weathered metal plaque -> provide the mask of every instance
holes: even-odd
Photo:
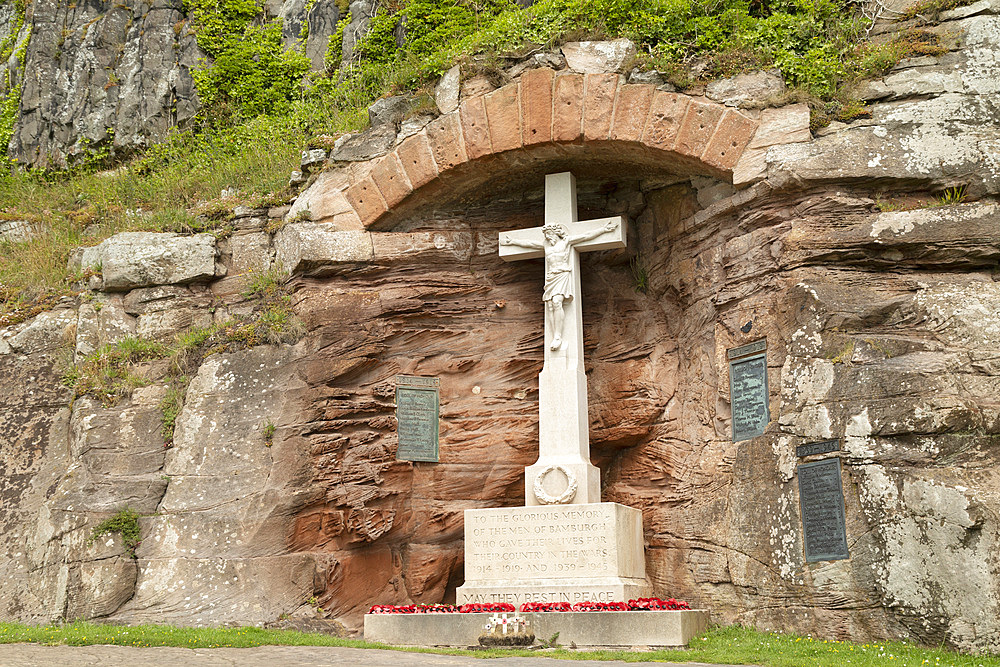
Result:
[[[759,436],[763,434],[770,419],[768,403],[768,391],[766,353],[730,361],[730,398],[732,414],[732,440],[735,442]]]
[[[802,445],[796,447],[796,457],[804,457],[832,452],[840,450],[840,439],[833,439],[831,440],[826,440],[814,443],[810,443]]]
[[[397,376],[395,396],[398,440],[397,460],[435,462],[439,461],[439,390],[440,382],[438,378],[411,376]]]
[[[730,360],[766,351],[766,339],[762,339],[736,348],[729,349],[727,352],[727,358]]]
[[[798,465],[799,498],[803,529],[805,557],[807,562],[845,559],[849,558],[846,530],[840,459],[832,458]]]

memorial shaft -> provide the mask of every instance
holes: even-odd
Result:
[[[545,176],[545,227],[500,233],[500,256],[507,261],[544,257],[546,261],[543,299],[545,306],[544,365],[539,377],[539,459],[526,469],[525,505],[600,503],[600,471],[590,463],[587,383],[583,360],[583,333],[580,252],[625,247],[624,220],[618,217],[578,222],[575,180],[570,172]]]

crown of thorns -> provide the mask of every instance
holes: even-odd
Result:
[[[563,236],[567,232],[564,226],[560,224],[547,224],[542,227],[543,234],[547,232],[553,232]]]

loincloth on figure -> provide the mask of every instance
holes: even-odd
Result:
[[[546,273],[543,294],[543,301],[551,301],[556,296],[561,296],[565,301],[573,298],[572,285],[573,277],[571,270],[567,269],[565,270],[554,270]]]

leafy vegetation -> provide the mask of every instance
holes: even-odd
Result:
[[[14,5],[14,13],[7,37],[0,41],[0,62],[5,63],[9,62],[13,57],[23,69],[25,63],[27,47],[30,39],[30,29],[18,47],[17,40],[24,25],[27,4],[25,0],[15,0]],[[11,72],[8,68],[2,88],[7,92],[0,104],[0,146],[7,146],[12,137],[21,98],[22,80],[13,81]],[[0,162],[6,163],[8,158],[4,155]]]
[[[157,342],[135,337],[128,337],[116,343],[103,346],[93,353],[87,356],[64,375],[63,382],[74,390],[74,394],[78,396],[89,394],[99,398],[106,405],[111,406],[138,387],[150,384],[149,378],[136,372],[135,363],[162,358],[168,354],[168,348]]]
[[[94,528],[88,541],[88,546],[104,535],[117,534],[121,537],[127,555],[133,559],[137,558],[136,550],[141,542],[141,536],[138,520],[140,516],[126,505],[117,511],[113,516],[106,519],[100,523]]]
[[[455,649],[418,649],[389,646],[360,640],[341,639],[328,635],[247,627],[233,628],[185,628],[157,625],[130,626],[104,625],[87,622],[75,622],[56,626],[33,626],[11,623],[0,623],[0,643],[30,642],[73,645],[168,646],[195,648],[252,647],[268,645],[349,647],[363,649],[387,649],[405,652],[445,654],[487,659],[501,657],[544,657],[569,660],[661,661],[764,665],[770,667],[841,667],[846,664],[863,667],[882,667],[888,664],[904,667],[1000,667],[1000,659],[994,656],[969,656],[942,649],[923,649],[911,644],[899,642],[875,642],[863,644],[815,639],[794,635],[763,632],[741,627],[715,628],[693,639],[688,650],[621,651],[611,650],[572,650],[553,646],[542,651],[521,649],[494,649],[471,651]],[[557,638],[553,637],[547,642],[552,645]]]
[[[395,69],[394,83],[413,88],[442,73],[455,62],[463,61],[473,67],[487,59],[478,56],[499,56],[521,52],[533,45],[552,45],[569,38],[604,38],[625,37],[635,41],[641,54],[635,65],[665,71],[679,85],[762,67],[777,67],[789,84],[821,99],[832,99],[842,85],[872,73],[874,46],[860,45],[866,20],[842,0],[780,0],[776,1],[720,0],[708,4],[691,0],[543,0],[526,9],[504,0],[495,0],[473,4],[456,0],[410,0],[374,17],[370,32],[357,44],[358,59],[348,74],[355,80],[377,79],[386,67]],[[407,41],[400,46],[396,39],[399,26],[405,26]]]
[[[264,114],[284,113],[288,111],[293,100],[299,97],[301,80],[310,67],[310,60],[297,49],[284,49],[281,23],[274,21],[261,25],[258,20],[261,9],[254,0],[185,0],[185,5],[193,19],[193,26],[198,44],[210,58],[192,74],[204,108],[203,114],[216,122],[253,117]]]
[[[188,379],[186,376],[180,376],[176,382],[168,386],[167,391],[160,404],[161,418],[161,434],[163,438],[165,447],[170,447],[173,443],[174,431],[177,419],[183,406],[183,401]]]
[[[958,204],[963,202],[967,195],[967,185],[961,185],[945,189],[938,198],[931,206],[946,206]]]

